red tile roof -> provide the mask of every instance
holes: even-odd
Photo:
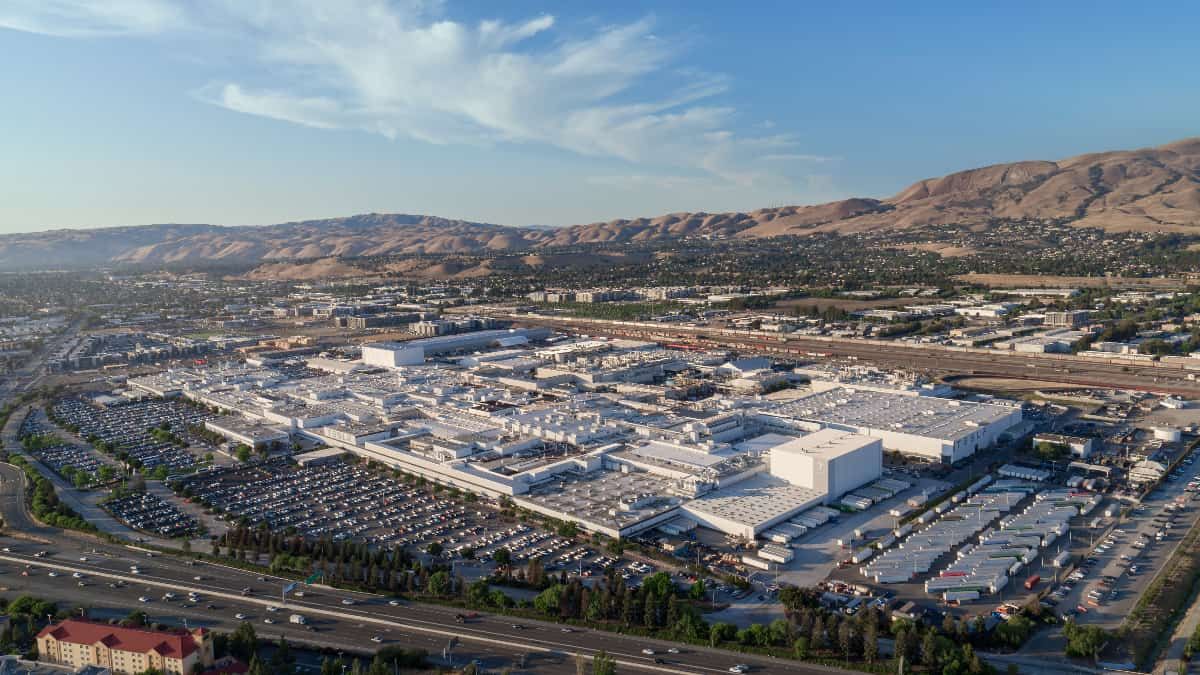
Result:
[[[140,653],[155,652],[166,658],[183,659],[198,649],[194,636],[184,630],[157,631],[135,628],[127,628],[101,623],[71,619],[67,619],[58,624],[45,627],[38,635],[39,638],[51,634],[56,640],[75,644],[94,645],[100,642],[110,649]]]

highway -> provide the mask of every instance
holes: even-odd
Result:
[[[829,672],[819,667],[590,630],[565,627],[555,624],[487,613],[460,625],[454,618],[462,609],[398,601],[395,606],[385,597],[333,589],[325,586],[303,587],[304,598],[287,597],[286,603],[279,597],[286,580],[207,563],[188,564],[171,556],[147,554],[127,547],[99,544],[91,546],[70,539],[48,546],[6,538],[0,557],[0,579],[8,589],[47,594],[59,585],[76,604],[93,599],[102,606],[144,610],[153,616],[164,611],[167,617],[189,617],[191,624],[232,629],[240,620],[234,616],[241,612],[262,635],[285,634],[292,640],[348,648],[371,649],[374,635],[389,643],[423,647],[437,654],[451,637],[462,641],[462,651],[491,664],[511,664],[522,652],[530,655],[528,662],[574,669],[573,654],[606,650],[623,666],[665,673],[725,672],[735,663],[748,663],[760,672],[783,673]],[[288,615],[302,613],[316,631],[288,624]],[[190,591],[200,593],[200,602],[184,608],[184,598]],[[666,663],[658,664],[641,650],[650,648]],[[162,599],[168,591],[178,596],[174,601]],[[681,648],[681,654],[668,654],[671,647]],[[78,587],[77,572],[87,586]],[[43,557],[36,557],[41,550],[50,551]],[[262,622],[272,617],[273,625]],[[558,672],[553,666],[544,672]]]
[[[545,326],[560,330],[661,342],[682,342],[704,347],[732,349],[801,359],[815,355],[855,358],[863,362],[945,375],[975,375],[1095,387],[1128,389],[1200,397],[1200,382],[1187,379],[1197,373],[1181,366],[1145,361],[1123,363],[1065,354],[1042,354],[853,338],[821,337],[789,337],[784,341],[760,332],[723,330],[719,328],[542,316],[511,313],[492,313],[491,315],[525,325]]]
[[[241,612],[265,638],[284,635],[300,644],[366,651],[387,644],[426,648],[437,659],[451,637],[462,642],[454,653],[480,659],[484,667],[509,667],[523,661],[528,672],[575,672],[574,654],[590,655],[601,649],[614,656],[622,668],[667,673],[722,673],[738,662],[750,665],[755,672],[817,674],[833,671],[824,667],[579,628],[569,629],[554,623],[484,613],[462,625],[456,621],[459,608],[392,600],[387,597],[317,586],[301,586],[305,596],[280,599],[286,579],[204,562],[195,562],[33,524],[20,499],[23,478],[14,466],[0,464],[0,508],[8,528],[31,527],[34,535],[50,544],[7,535],[0,538],[0,582],[9,594],[25,592],[73,604],[89,604],[105,617],[143,608],[153,619],[174,624],[185,619],[191,624],[231,630],[240,620],[234,616]],[[286,623],[290,613],[304,614],[313,629]],[[202,599],[190,607],[181,599],[194,590]],[[178,596],[173,602],[162,599],[168,591]],[[677,647],[680,654],[667,653]]]

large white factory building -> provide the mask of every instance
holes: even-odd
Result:
[[[826,503],[832,502],[844,494],[877,479],[882,472],[882,444],[879,439],[831,428],[826,428],[775,446],[770,451],[770,473],[792,484],[812,489],[824,493]]]

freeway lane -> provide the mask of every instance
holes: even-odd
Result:
[[[361,627],[358,634],[388,630],[404,635],[423,635],[435,642],[457,637],[470,649],[500,650],[511,653],[516,645],[541,659],[544,653],[555,659],[577,653],[590,654],[602,649],[614,656],[623,667],[669,673],[726,672],[734,663],[748,663],[760,672],[813,674],[834,672],[823,667],[683,645],[681,655],[666,654],[672,643],[599,631],[577,629],[565,633],[558,624],[499,616],[484,616],[465,625],[455,623],[454,615],[462,610],[448,607],[407,603],[392,607],[384,597],[320,587],[306,588],[304,599],[290,598],[281,606],[279,594],[285,580],[210,564],[189,566],[183,561],[161,554],[151,558],[136,550],[104,544],[91,547],[71,541],[59,541],[48,556],[36,559],[37,545],[4,541],[10,550],[0,554],[0,559],[16,569],[28,564],[42,570],[56,569],[64,583],[73,584],[70,573],[78,571],[98,583],[120,579],[143,595],[146,588],[155,589],[154,598],[169,590],[181,596],[194,590],[220,604],[205,615],[217,621],[229,618],[231,606],[251,608],[247,616],[264,616],[266,606],[280,605],[280,618],[296,611],[314,619],[323,632],[327,630],[340,637],[348,626]],[[648,647],[667,664],[654,664],[654,657],[641,653]],[[142,574],[130,575],[129,566],[137,564]],[[252,588],[250,597],[240,595],[243,588]]]
[[[1045,381],[1094,387],[1130,389],[1200,397],[1200,383],[1187,378],[1195,373],[1179,366],[1157,362],[1113,363],[1100,359],[1067,355],[1021,353],[849,338],[814,337],[792,337],[785,342],[760,334],[734,332],[726,333],[714,328],[663,325],[659,327],[633,326],[606,320],[541,317],[522,314],[492,314],[520,324],[545,326],[561,330],[665,342],[685,341],[708,347],[760,352],[801,358],[814,353],[856,358],[866,362],[946,374],[990,375],[1005,378]]]
[[[427,650],[433,659],[444,664],[439,657],[448,640],[440,636],[385,627],[377,627],[354,621],[323,622],[319,632],[310,632],[306,627],[289,623],[286,610],[268,612],[260,605],[221,599],[204,594],[197,605],[179,599],[168,601],[162,598],[162,590],[136,583],[116,590],[97,577],[87,576],[84,587],[76,587],[76,580],[65,574],[51,579],[44,567],[34,567],[29,577],[18,576],[24,565],[0,564],[0,579],[11,598],[24,593],[59,602],[62,607],[87,606],[89,618],[100,620],[123,618],[134,609],[146,612],[149,622],[200,627],[231,632],[242,622],[235,617],[239,612],[252,624],[260,637],[275,639],[285,637],[293,644],[364,654],[372,653],[377,647],[393,645]],[[486,669],[499,670],[518,664],[526,652],[518,646],[483,646],[463,644],[453,650],[453,663],[459,665],[477,658]],[[573,656],[566,654],[535,654],[525,660],[527,670],[539,673],[575,673]],[[146,597],[149,602],[141,603],[138,597]],[[371,639],[377,636],[381,640],[378,644]]]

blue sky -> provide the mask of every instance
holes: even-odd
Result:
[[[259,224],[369,212],[422,213],[508,224],[569,224],[686,210],[722,211],[892,194],[917,179],[984,164],[1155,145],[1200,134],[1200,41],[1194,38],[1200,7],[1195,3],[1030,3],[603,2],[316,0],[0,0],[0,91],[0,232],[182,221]]]

